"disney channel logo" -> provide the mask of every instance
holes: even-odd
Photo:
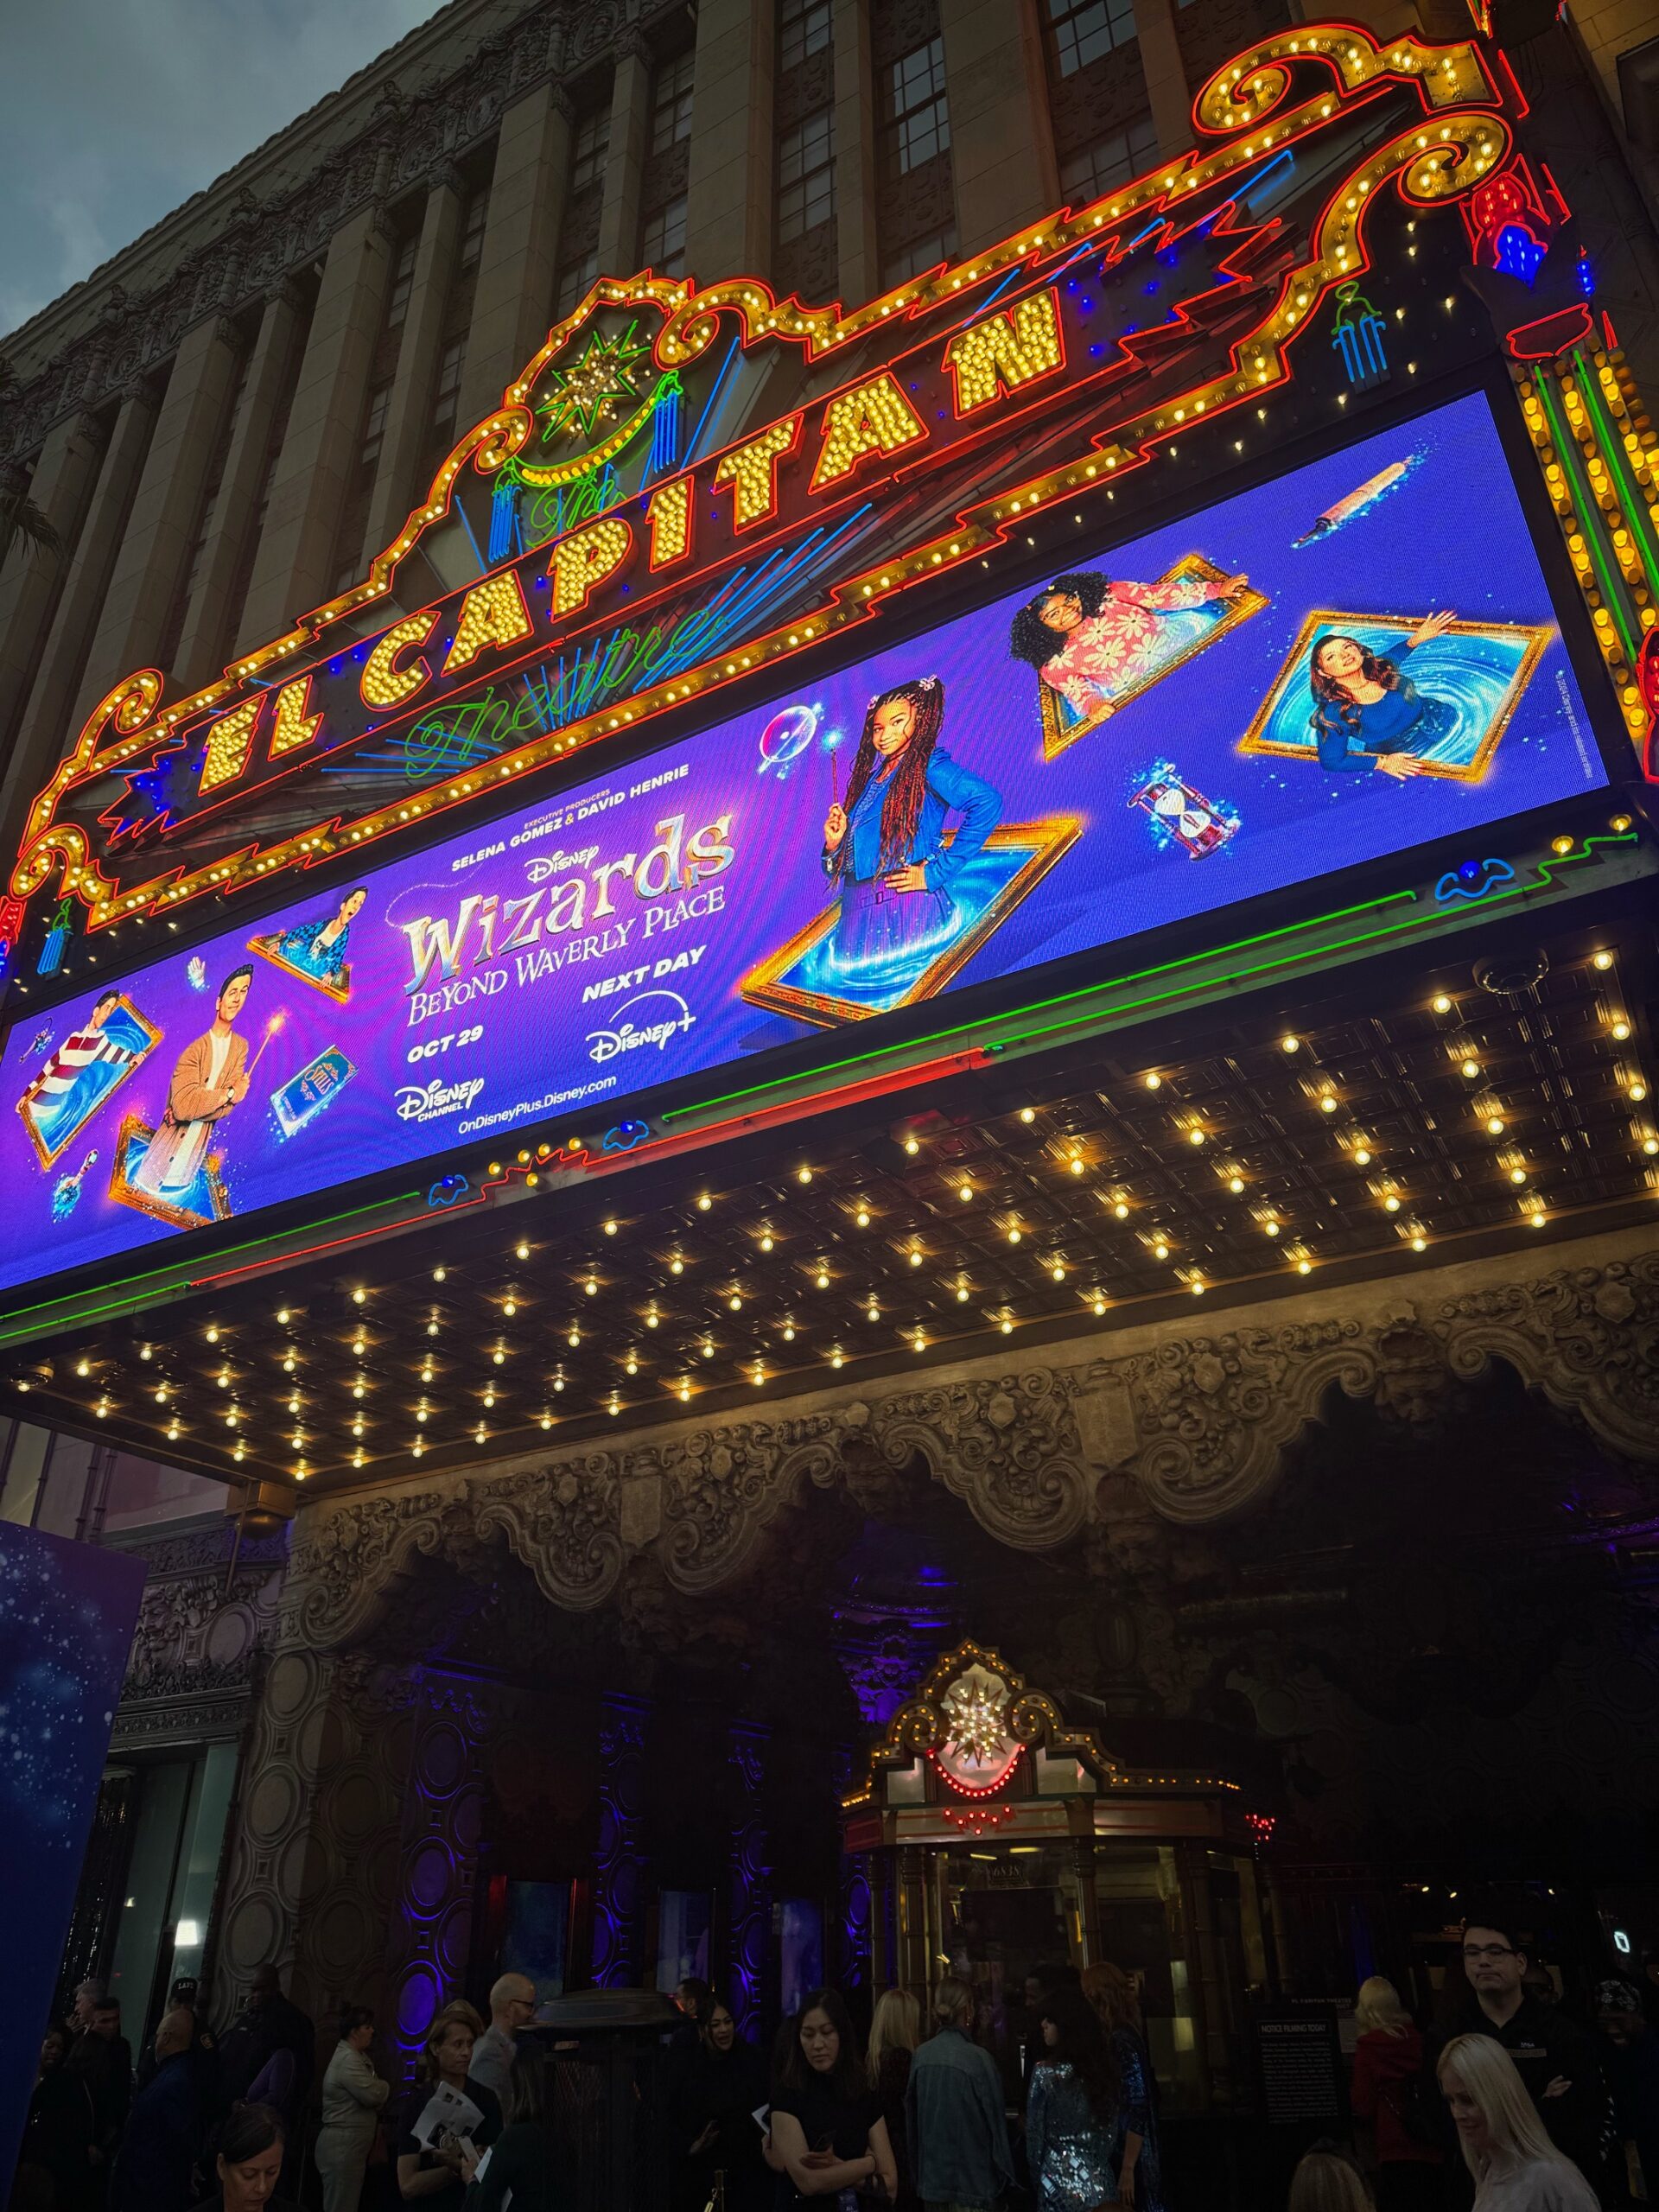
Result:
[[[638,995],[618,1008],[619,1020],[616,1027],[588,1033],[586,1040],[592,1060],[602,1064],[626,1052],[654,1045],[660,1052],[674,1034],[690,1029],[696,1019],[682,996],[669,990],[652,990]],[[654,1001],[673,1010],[645,1021],[625,1019],[635,1008],[647,1007]]]
[[[435,1078],[423,1086],[401,1086],[394,1098],[395,1111],[401,1121],[422,1122],[461,1112],[469,1108],[485,1087],[485,1077],[480,1077],[447,1084]]]

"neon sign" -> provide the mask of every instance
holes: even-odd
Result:
[[[1511,149],[1504,100],[1471,45],[1439,48],[1327,23],[1268,39],[1211,79],[1197,101],[1198,149],[1082,209],[1065,211],[956,266],[931,270],[849,314],[777,301],[757,282],[601,281],[439,470],[426,498],[360,581],[189,698],[166,703],[160,674],[141,670],[111,689],[32,810],[11,887],[24,897],[52,881],[85,905],[92,931],[362,848],[859,623],[893,597],[983,559],[1040,509],[1089,497],[1290,378],[1294,348],[1325,296],[1368,267],[1367,214],[1390,188],[1419,209],[1458,201],[1503,164]],[[819,398],[696,445],[734,362],[791,354],[810,367],[860,346],[861,368]],[[1341,181],[1293,222],[1252,214],[1249,200],[1287,150],[1338,132],[1348,154]],[[487,574],[410,603],[427,538],[455,524],[476,484],[486,493]],[[507,679],[538,687],[532,723],[464,753],[412,740]],[[308,828],[247,835],[264,793],[302,778],[317,803]],[[362,801],[362,781],[391,746],[404,785],[391,800]],[[111,777],[124,795],[94,816],[87,788]]]

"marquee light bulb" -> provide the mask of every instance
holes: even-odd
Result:
[[[584,1281],[584,1293],[590,1298],[597,1295],[599,1286],[595,1278],[590,1276]]]
[[[1001,1320],[999,1325],[1001,1332],[1006,1335],[1013,1332],[1014,1324],[1012,1318],[1006,1315]]]
[[[909,1264],[913,1268],[919,1268],[923,1263],[923,1254],[919,1249],[912,1249],[908,1255]]]
[[[1503,1134],[1505,1128],[1505,1124],[1501,1116],[1492,1115],[1486,1117],[1485,1127],[1488,1135],[1497,1135]]]
[[[957,1302],[964,1303],[969,1300],[970,1294],[969,1287],[965,1284],[959,1284],[956,1292],[956,1296]]]
[[[656,1329],[659,1325],[660,1318],[657,1308],[654,1304],[648,1311],[645,1318],[645,1326],[650,1329]]]
[[[1121,1221],[1128,1218],[1129,1208],[1127,1203],[1120,1200],[1113,1206],[1116,1217]]]
[[[442,1282],[447,1277],[447,1269],[440,1265],[432,1270],[432,1280],[436,1282]]]
[[[153,1357],[153,1346],[147,1343],[140,1348],[140,1359],[148,1363]]]
[[[704,1211],[709,1211],[713,1202],[711,1197],[706,1193],[700,1195],[696,1202],[698,1209]]]
[[[527,1242],[521,1240],[516,1247],[516,1255],[521,1262],[527,1261],[531,1255],[531,1249]]]
[[[1161,1077],[1156,1072],[1148,1072],[1144,1078],[1144,1087],[1149,1091],[1154,1091],[1161,1087]]]
[[[353,1302],[360,1306],[365,1303],[367,1293],[363,1287],[359,1287],[353,1289],[352,1295]]]
[[[762,1236],[760,1242],[760,1248],[763,1253],[770,1253],[774,1248],[774,1238],[768,1233]]]
[[[1018,1245],[1022,1240],[1022,1232],[1017,1226],[1009,1229],[1007,1234],[1008,1243],[1012,1245]]]
[[[290,1310],[285,1306],[277,1310],[276,1319],[279,1325],[286,1325],[291,1319]]]
[[[1154,1255],[1160,1261],[1166,1261],[1170,1255],[1170,1249],[1166,1243],[1160,1240],[1154,1246]]]
[[[856,1224],[862,1229],[870,1225],[871,1216],[867,1209],[861,1207],[855,1216]]]
[[[503,1310],[504,1315],[510,1319],[515,1317],[518,1310],[516,1300],[510,1297],[504,1302]]]
[[[210,1344],[217,1344],[219,1340],[221,1332],[218,1326],[214,1325],[209,1326],[206,1332],[207,1341]]]
[[[810,1184],[813,1179],[812,1171],[810,1166],[804,1166],[798,1170],[797,1179],[803,1185]]]
[[[797,1332],[791,1320],[785,1324],[782,1332],[785,1341],[789,1342],[794,1341]]]
[[[1648,1095],[1648,1087],[1640,1078],[1630,1081],[1627,1088],[1627,1095],[1634,1102],[1640,1103],[1645,1100]]]
[[[1610,1025],[1611,1036],[1617,1040],[1623,1041],[1627,1040],[1631,1033],[1630,1022],[1621,1015],[1614,1017]]]
[[[1312,1272],[1312,1261],[1305,1257],[1297,1262],[1297,1270],[1300,1274],[1306,1275]]]
[[[1062,1263],[1055,1262],[1050,1269],[1052,1279],[1057,1282],[1064,1281],[1065,1275],[1065,1268]]]
[[[1236,1195],[1242,1194],[1245,1188],[1244,1179],[1240,1176],[1233,1173],[1229,1179],[1228,1186],[1230,1192]]]
[[[908,1155],[914,1156],[918,1154],[920,1147],[917,1138],[912,1135],[906,1138],[904,1148]]]
[[[1432,1002],[1433,1011],[1443,1015],[1450,1012],[1452,1005],[1451,998],[1442,992],[1435,995]]]
[[[670,1262],[670,1272],[677,1276],[683,1272],[683,1260],[677,1255]]]
[[[1075,1176],[1081,1176],[1086,1173],[1086,1164],[1081,1156],[1073,1156],[1069,1164],[1071,1173]]]
[[[608,1236],[614,1236],[618,1232],[618,1222],[613,1218],[607,1218],[603,1224],[603,1231]]]
[[[677,1389],[677,1395],[682,1402],[689,1402],[692,1395],[691,1388],[689,1381],[682,1380]]]
[[[715,1356],[715,1346],[712,1340],[705,1339],[701,1348],[702,1357],[707,1360],[711,1360]]]
[[[1096,1316],[1103,1316],[1107,1309],[1107,1300],[1097,1294],[1092,1301],[1092,1310]]]
[[[1294,1054],[1300,1049],[1300,1039],[1294,1034],[1287,1033],[1281,1039],[1281,1050],[1287,1054]]]
[[[743,1303],[741,1294],[734,1293],[728,1296],[727,1302],[729,1310],[734,1313],[741,1311]]]
[[[821,1289],[828,1288],[830,1278],[827,1271],[821,1267],[815,1278],[817,1287]]]
[[[1035,1119],[1035,1113],[1033,1109],[1028,1106],[1020,1109],[1020,1118],[1022,1122],[1028,1125],[1033,1122]]]
[[[844,1356],[840,1347],[837,1345],[832,1348],[830,1357],[830,1363],[833,1369],[839,1370],[844,1363]]]

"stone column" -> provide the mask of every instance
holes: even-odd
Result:
[[[454,272],[462,204],[461,181],[452,170],[433,181],[429,190],[367,524],[366,551],[373,556],[391,540],[426,485],[416,486],[413,476],[424,445],[448,294]]]
[[[418,1683],[408,1675],[291,1643],[276,1653],[268,1669],[232,1813],[228,1865],[222,1898],[213,1999],[215,2018],[228,2018],[238,2010],[257,1966],[276,1963],[292,2000],[320,2022],[344,2001],[368,2003],[387,2019],[391,1921],[403,1886],[400,1815],[410,1784]]]
[[[769,1731],[761,1726],[734,1722],[730,1729],[728,1758],[733,1786],[733,1811],[728,1860],[730,1944],[728,1986],[741,2031],[752,2036],[759,2031],[765,2004],[771,1941],[771,1875],[769,1841],[761,1797]]]
[[[276,416],[290,367],[303,298],[297,286],[285,283],[268,298],[254,342],[239,416],[234,429],[199,569],[197,587],[186,615],[174,671],[181,690],[194,690],[219,675],[233,642],[225,634],[230,593],[262,487]]]
[[[50,631],[0,789],[0,819],[14,824],[79,733],[71,718],[88,651],[156,420],[156,399],[147,385],[134,384],[123,397],[62,588]]]
[[[215,442],[232,397],[240,353],[239,335],[232,323],[215,315],[187,332],[179,344],[79,683],[73,717],[78,723],[119,677],[151,662],[190,550]]]
[[[1158,137],[1160,161],[1186,150],[1194,142],[1191,119],[1192,94],[1186,83],[1174,20],[1176,0],[1133,0],[1136,30],[1150,110]]]
[[[624,277],[635,274],[639,262],[640,193],[650,122],[650,53],[643,35],[636,29],[626,33],[618,46],[611,115],[611,125],[597,251],[600,275]]]
[[[334,537],[359,438],[370,370],[381,324],[391,245],[380,209],[370,206],[353,216],[335,233],[328,250],[240,628],[232,650],[247,650],[285,632],[297,616],[322,601],[331,582]]]
[[[879,291],[880,261],[877,214],[877,147],[879,120],[874,86],[868,13],[861,0],[836,0],[833,25],[836,138],[836,190],[840,296],[849,309],[861,305]]]
[[[402,2050],[404,2078],[412,2078],[419,2050],[433,2016],[442,2004],[463,1994],[472,1941],[479,1843],[483,1821],[482,1753],[493,1720],[474,1686],[429,1674],[423,1677],[415,1713],[401,1827],[398,1889],[388,1947],[389,2039]]]
[[[1031,0],[939,0],[960,250],[969,254],[1006,238],[1016,228],[1052,211],[1058,202],[1058,182],[1040,35]]]
[[[616,1694],[606,1698],[601,1726],[601,1803],[593,1889],[592,1980],[596,1986],[633,1987],[639,1977],[644,1850],[643,1816],[645,1729],[647,1710],[644,1701]]]
[[[570,105],[563,88],[550,77],[506,108],[500,127],[461,393],[459,422],[471,423],[499,402],[504,391],[544,339],[550,318],[560,233],[569,173]]]
[[[63,550],[55,555],[22,543],[15,548],[0,576],[0,738],[10,729],[21,708],[67,572],[78,549],[78,536],[93,490],[104,442],[99,425],[88,413],[77,410],[60,419],[47,435],[30,480],[29,494],[57,532]]]
[[[687,193],[686,270],[705,285],[725,276],[763,272],[769,264],[773,198],[772,158],[776,0],[702,0],[698,12]]]

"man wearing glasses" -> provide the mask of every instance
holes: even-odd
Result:
[[[518,2035],[531,2025],[537,2008],[536,1986],[526,1975],[511,1973],[499,1977],[490,1991],[491,2024],[476,2042],[467,2071],[499,2096],[505,2096]]]
[[[1469,1994],[1457,2018],[1429,2035],[1424,2068],[1432,2082],[1441,2050],[1454,2035],[1486,2034],[1508,2049],[1553,2141],[1599,2192],[1601,2183],[1599,2140],[1607,2098],[1592,2038],[1555,2008],[1522,1988],[1529,1961],[1514,1925],[1498,1916],[1465,1921],[1460,1953]]]

